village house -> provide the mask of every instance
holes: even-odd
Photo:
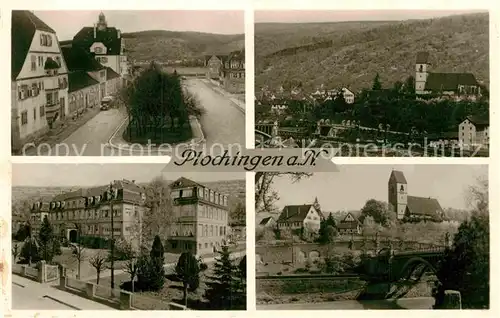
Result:
[[[210,254],[227,244],[227,238],[229,234],[228,224],[229,218],[228,196],[218,192],[194,181],[182,177],[171,184],[171,197],[173,201],[173,214],[174,220],[168,240],[168,250],[178,252],[184,252],[189,251],[197,255],[203,255]]]
[[[349,212],[339,223],[338,221],[337,228],[340,236],[341,235],[360,235],[362,232],[362,224],[356,216]]]
[[[473,116],[469,116],[459,124],[458,132],[459,144],[466,146],[477,145],[481,145],[489,147],[489,120],[486,118],[480,118]]]
[[[415,90],[416,94],[437,94],[451,96],[458,98],[475,98],[481,95],[481,89],[480,85],[472,73],[437,73],[429,72],[429,52],[419,52],[417,55],[415,69]]]
[[[93,58],[91,54],[78,47],[63,47],[62,51],[69,70],[69,113],[73,114],[81,112],[88,108],[99,107],[102,99],[107,93],[107,68],[102,65]]]
[[[207,69],[207,71],[206,75],[208,79],[210,79],[214,80],[218,82],[222,79],[222,71],[224,63],[224,60],[227,59],[227,55],[209,55],[205,56],[205,66]]]
[[[291,230],[296,230],[307,229],[313,233],[317,233],[320,228],[320,224],[323,218],[322,213],[316,210],[313,204],[308,204],[304,205],[288,205],[284,207],[277,221],[277,228],[280,230],[290,229]]]
[[[224,65],[222,70],[223,78],[222,80],[224,89],[229,92],[234,93],[243,93],[245,90],[245,50],[231,52],[228,56],[224,61]]]
[[[64,120],[68,112],[68,81],[67,68],[61,52],[57,36],[55,31],[30,11],[17,11],[12,11],[11,49],[11,141],[13,150],[19,150],[26,143],[46,133],[57,120]]]
[[[122,36],[120,30],[114,27],[109,27],[106,20],[105,15],[101,12],[98,18],[98,22],[92,27],[84,27],[73,37],[72,46],[78,48],[80,48],[87,52],[92,53],[97,61],[104,66],[109,67],[123,78],[124,84],[126,76],[129,75],[129,68],[127,56],[125,52],[125,40]]]
[[[409,222],[431,221],[436,222],[442,221],[444,212],[437,199],[433,198],[410,196],[408,194],[408,186],[407,181],[402,171],[393,170],[391,173],[388,184],[388,202],[393,208],[398,220]]]

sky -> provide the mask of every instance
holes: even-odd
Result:
[[[346,10],[324,11],[326,10],[318,11],[292,10],[284,11],[276,11],[255,11],[254,18],[255,23],[269,22],[282,23],[298,23],[321,22],[361,21],[395,20],[424,19],[447,16],[451,15],[484,12],[479,10],[458,11],[444,10],[437,11],[415,10],[371,10],[367,11],[359,10],[344,11]]]
[[[321,173],[315,173],[312,177],[293,183],[288,176],[282,176],[275,178],[273,189],[278,192],[280,199],[276,205],[280,210],[286,205],[312,204],[316,196],[323,211],[330,212],[360,210],[368,199],[374,199],[387,202],[388,198],[388,180],[393,169],[403,171],[407,181],[408,196],[432,197],[437,198],[443,208],[469,209],[465,198],[468,187],[475,184],[479,177],[488,176],[487,165],[338,165],[339,172]]]
[[[158,176],[164,176],[165,179],[172,181],[182,176],[201,183],[206,182],[230,180],[245,180],[245,173],[188,173],[184,172],[180,173],[161,173],[166,164],[114,164],[13,164],[12,171],[12,186],[41,186],[46,187],[55,186],[75,186],[88,187],[108,184],[113,180],[123,179],[134,180],[139,183],[148,182]]]
[[[114,11],[104,11],[108,25],[118,28],[123,32],[132,32],[150,30],[189,31],[224,34],[244,34],[244,11],[202,11],[188,10],[180,11],[176,10],[160,11]],[[84,27],[91,27],[97,22],[100,11],[61,11],[35,11],[34,13],[47,24],[56,31],[59,41],[71,40],[76,33]]]

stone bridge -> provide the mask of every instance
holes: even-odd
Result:
[[[376,275],[382,271],[386,272],[386,267],[387,257],[384,256],[391,247],[397,257],[396,260],[399,261],[416,251],[443,250],[441,246],[431,244],[412,241],[404,241],[378,240],[375,236],[362,239],[337,241],[334,246],[325,245],[314,243],[299,243],[278,245],[266,246],[256,246],[256,262],[261,264],[272,263],[292,263],[298,265],[305,263],[307,261],[313,262],[317,259],[322,259],[330,252],[334,253],[337,249],[346,251],[350,250],[359,252],[364,250],[368,254],[374,255],[368,263],[367,271]]]
[[[434,247],[409,251],[397,251],[390,248],[381,249],[378,254],[370,259],[365,264],[365,270],[368,275],[392,282],[403,280],[408,280],[419,281],[424,273],[436,273],[439,263],[443,257],[445,252],[445,247]]]

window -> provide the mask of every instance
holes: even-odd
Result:
[[[36,71],[37,67],[36,61],[37,63],[37,57],[35,55],[31,55],[31,71]]]
[[[103,71],[100,71],[100,74],[99,72],[101,79],[105,79],[106,75],[106,71],[104,69]]]
[[[55,58],[57,63],[59,66],[60,68],[61,66],[61,58],[58,56]]]
[[[33,117],[35,118],[33,118],[36,122],[37,114],[37,110],[35,107],[33,110]]]
[[[103,52],[102,48],[100,47],[96,47],[95,49],[95,53],[100,54]]]
[[[423,72],[423,65],[420,65],[419,68],[419,72]]]
[[[27,111],[23,111],[21,114],[21,123],[22,125],[26,125],[28,122],[28,115]]]

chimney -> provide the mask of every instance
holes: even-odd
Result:
[[[135,185],[135,180],[131,180],[133,184],[134,183]]]
[[[96,39],[96,30],[97,32],[96,28],[96,24],[94,24],[93,33],[94,39]]]
[[[121,31],[119,30],[117,30],[117,38],[119,39],[121,36]]]

